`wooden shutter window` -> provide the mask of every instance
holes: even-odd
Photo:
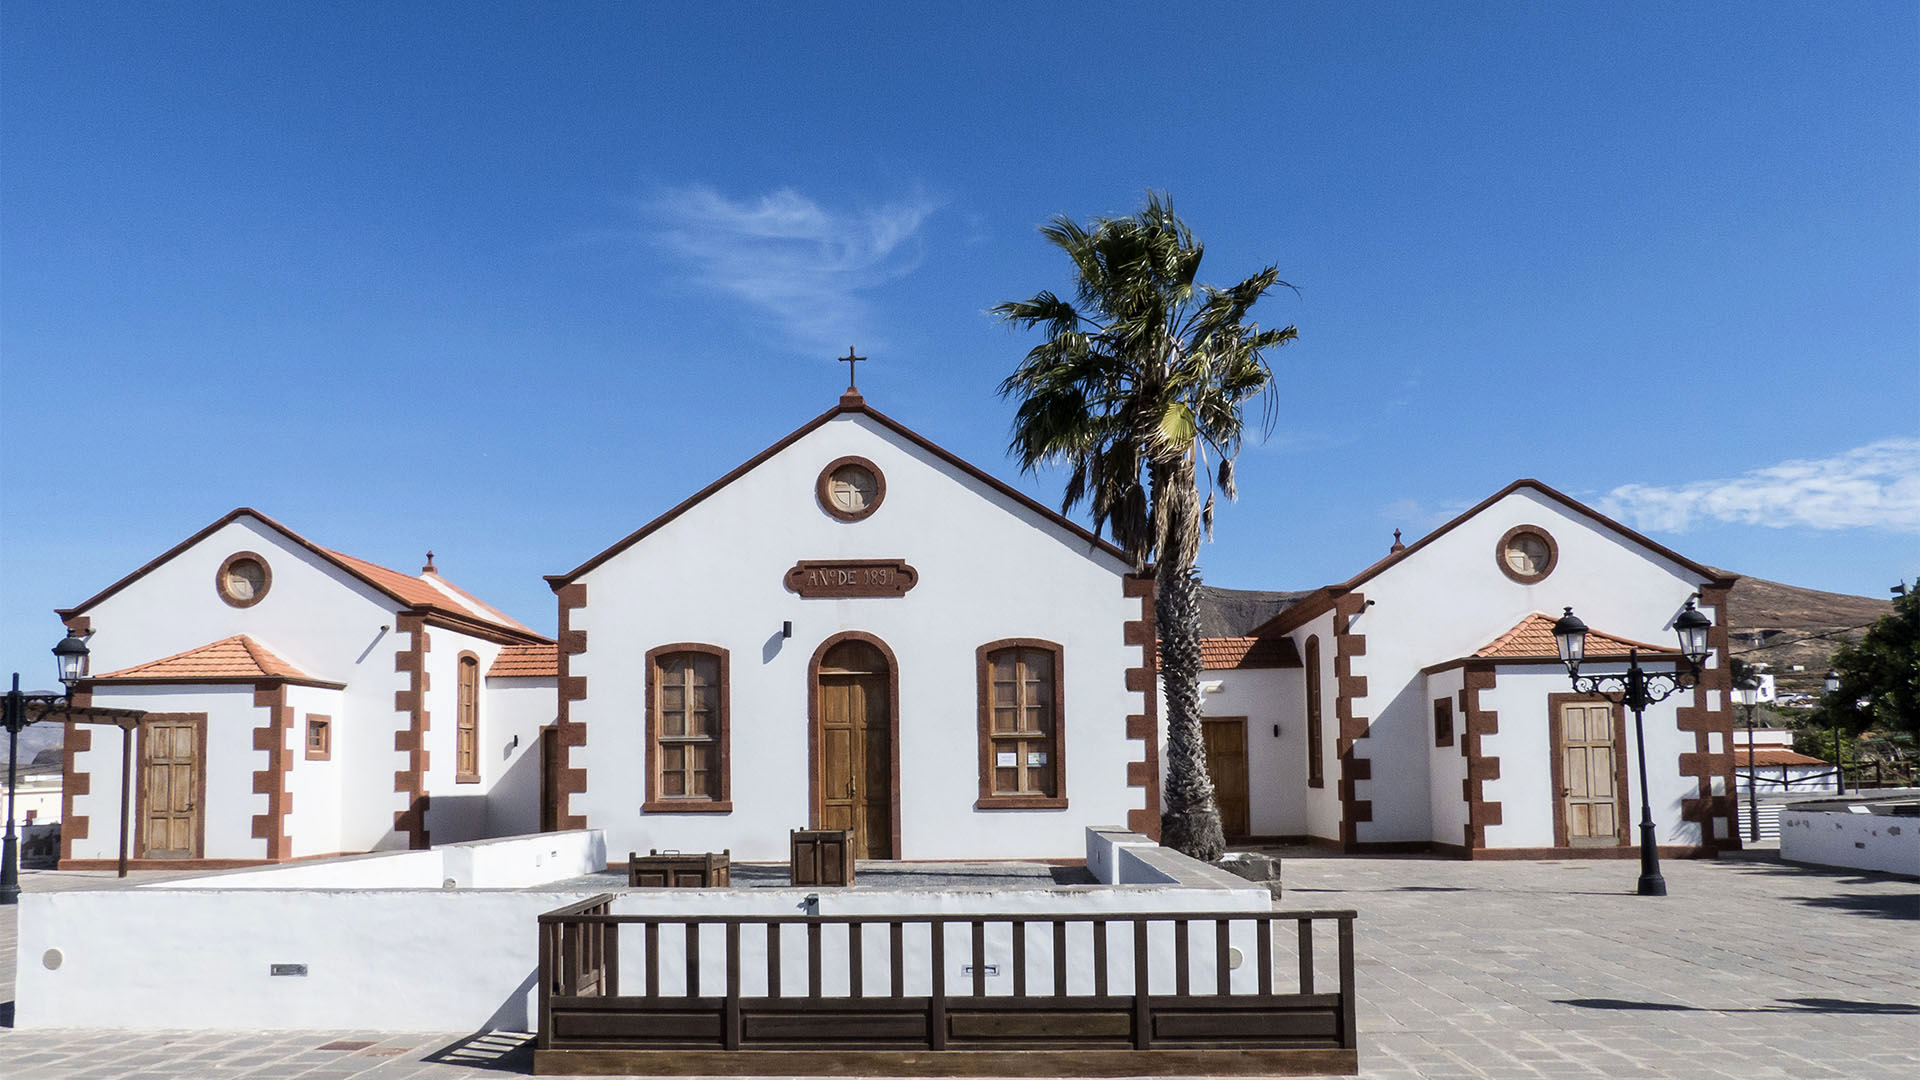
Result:
[[[1437,699],[1433,701],[1435,747],[1446,747],[1454,744],[1454,723],[1452,703],[1449,699]]]
[[[647,659],[647,791],[643,810],[650,812],[730,812],[729,773],[728,652],[716,646],[683,643],[650,650]]]
[[[982,646],[977,653],[979,706],[980,788],[976,809],[1053,809],[1066,807],[1064,757],[1062,648],[1056,644],[1038,639],[1007,639]]]
[[[1317,636],[1308,637],[1306,645],[1305,670],[1305,688],[1307,731],[1308,783],[1310,787],[1324,787],[1324,744],[1320,647]]]
[[[477,655],[463,652],[459,659],[457,709],[456,783],[476,783],[480,781],[478,727],[479,669]]]

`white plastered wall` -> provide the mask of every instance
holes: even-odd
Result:
[[[1300,754],[1307,835],[1337,841],[1341,834],[1342,808],[1339,799],[1338,719],[1336,705],[1338,682],[1335,671],[1334,615],[1330,612],[1314,618],[1289,634],[1306,664],[1309,639],[1317,639],[1320,655],[1322,766],[1323,784],[1319,787],[1306,786],[1307,744],[1305,730],[1308,721],[1305,694],[1308,668],[1303,667],[1300,686],[1298,711],[1302,733]]]
[[[1548,695],[1572,692],[1565,670],[1553,665],[1502,665],[1496,668],[1496,686],[1479,692],[1480,706],[1499,713],[1499,732],[1482,738],[1482,753],[1500,757],[1500,779],[1482,782],[1483,799],[1501,803],[1502,824],[1487,828],[1486,841],[1489,848],[1554,847],[1551,730]],[[1698,824],[1681,820],[1682,800],[1698,796],[1696,780],[1678,774],[1678,756],[1694,751],[1694,734],[1676,729],[1677,708],[1687,695],[1649,706],[1645,712],[1648,769],[1651,775],[1651,803],[1658,844],[1693,846],[1701,842]],[[1628,784],[1623,801],[1622,834],[1625,845],[1637,843],[1641,781],[1636,760],[1637,743],[1632,712],[1625,712],[1625,742],[1618,750],[1627,764]],[[1624,663],[1582,665],[1582,674],[1618,674],[1625,671]]]
[[[1219,689],[1202,695],[1202,709],[1205,716],[1246,718],[1249,780],[1249,829],[1256,837],[1295,837],[1307,834],[1306,746],[1303,705],[1304,677],[1303,669],[1208,670],[1202,674],[1202,684],[1219,683]]]
[[[571,718],[586,725],[587,746],[571,750],[571,765],[587,768],[587,791],[571,799],[571,811],[605,832],[614,858],[651,848],[733,851],[735,859],[785,859],[788,830],[809,824],[808,708],[810,660],[819,644],[841,631],[864,631],[888,643],[899,667],[900,838],[904,858],[1075,857],[1082,853],[1084,827],[1127,822],[1127,810],[1144,806],[1144,791],[1126,786],[1127,762],[1145,758],[1141,741],[1126,738],[1126,716],[1146,712],[1142,694],[1125,690],[1125,669],[1141,663],[1141,648],[1123,645],[1122,623],[1140,617],[1141,601],[1122,595],[1125,565],[862,414],[843,414],[809,433],[643,540],[583,576],[587,606],[570,614],[570,628],[586,631],[589,651],[571,658],[570,674],[586,677],[588,697],[571,705]],[[978,811],[976,652],[979,645],[1009,636],[1048,639],[1064,648],[1066,811]],[[648,649],[675,642],[702,642],[730,650],[732,814],[640,814],[645,785],[644,659]],[[784,576],[798,559],[902,558],[920,573],[917,586],[899,598],[805,599],[785,589]],[[886,494],[877,512],[847,524],[828,516],[815,499],[815,482],[824,465],[846,454],[869,458],[885,476]]]
[[[468,841],[488,835],[487,792],[500,773],[497,753],[500,735],[483,678],[501,646],[445,627],[429,626],[431,648],[425,658],[429,678],[426,702],[430,720],[427,734],[428,768],[422,784],[430,796],[427,825],[434,844]],[[457,695],[460,657],[469,652],[477,658],[477,782],[459,783],[457,745],[458,723]]]
[[[540,812],[540,730],[555,720],[557,679],[550,677],[485,678],[481,738],[483,773],[486,777],[488,835],[499,837],[520,835],[538,831]]]
[[[285,699],[293,711],[288,752],[291,765],[286,782],[290,800],[286,828],[293,858],[340,853],[348,849],[343,846],[341,780],[356,752],[364,755],[366,748],[357,731],[342,743],[342,730],[349,727],[344,693],[330,689],[304,686],[287,686]],[[308,720],[315,716],[328,717],[330,746],[328,759],[307,759]]]
[[[1700,582],[1690,571],[1537,491],[1521,487],[1362,585],[1359,591],[1376,603],[1355,619],[1353,631],[1367,635],[1365,655],[1355,659],[1352,673],[1368,677],[1368,694],[1354,702],[1354,714],[1370,718],[1369,735],[1358,751],[1373,760],[1372,779],[1358,783],[1357,796],[1372,803],[1372,820],[1357,827],[1360,842],[1455,841],[1432,820],[1427,747],[1431,718],[1421,669],[1473,653],[1535,611],[1556,615],[1571,605],[1590,628],[1634,640],[1663,644],[1675,641],[1669,625]],[[1543,581],[1528,585],[1509,579],[1496,564],[1495,547],[1507,530],[1523,523],[1543,527],[1559,548],[1555,568]],[[1660,774],[1676,775],[1681,744],[1692,751],[1694,736],[1673,731],[1673,700],[1662,711],[1649,711],[1649,764]],[[1546,755],[1508,757],[1502,753],[1502,784],[1518,783],[1520,772],[1549,770]],[[1531,712],[1542,715],[1553,669],[1531,678],[1538,695]],[[1552,692],[1571,692],[1563,669]],[[1655,817],[1677,825],[1678,805],[1670,813]],[[1500,709],[1502,735],[1509,726],[1507,710]],[[1502,838],[1500,846],[1533,846]],[[1684,782],[1689,798],[1696,793],[1690,778]],[[1698,835],[1689,824],[1676,835]],[[1656,791],[1679,787],[1657,781]],[[1709,709],[1723,707],[1717,698],[1710,698]],[[1652,735],[1656,714],[1662,735]],[[1718,622],[1719,612],[1701,609]]]
[[[267,812],[268,796],[253,793],[253,772],[266,767],[267,753],[253,749],[253,730],[270,722],[270,709],[254,706],[253,684],[180,685],[96,688],[93,700],[97,706],[170,714],[206,713],[205,794],[199,807],[204,819],[204,842],[201,857],[209,859],[265,859],[266,841],[252,836],[253,816]],[[88,794],[74,796],[74,815],[88,817],[88,837],[71,842],[72,859],[117,859],[120,839],[117,828],[122,794],[122,734],[112,725],[85,725],[94,731],[90,750],[76,756],[75,770],[90,774]],[[132,735],[133,787],[126,824],[129,858],[141,858],[134,822],[142,807],[138,783],[141,754],[140,733]]]
[[[1459,693],[1464,684],[1464,671],[1459,667],[1430,674],[1425,680],[1428,724],[1430,814],[1434,840],[1439,843],[1464,846],[1466,842],[1465,828],[1468,823],[1468,809],[1463,786],[1467,773],[1466,746],[1466,718],[1459,706]],[[1438,746],[1433,728],[1434,701],[1446,700],[1453,717],[1453,736],[1449,745]]]

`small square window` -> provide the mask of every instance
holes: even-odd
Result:
[[[311,760],[330,760],[330,738],[331,726],[329,717],[310,714],[307,719],[306,732],[306,759]]]

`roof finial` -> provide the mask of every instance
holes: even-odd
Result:
[[[839,358],[839,362],[847,362],[849,366],[849,386],[843,394],[841,400],[842,405],[855,405],[862,404],[864,399],[858,390],[855,376],[857,363],[867,360],[867,358],[856,355],[854,347],[850,345],[848,356]]]
[[[428,550],[426,554],[426,563],[422,569],[422,574],[431,573],[438,573],[434,563],[434,551]]]
[[[1400,529],[1394,529],[1394,541],[1390,548],[1390,554],[1398,553],[1405,550],[1407,546],[1402,541],[1402,533]]]

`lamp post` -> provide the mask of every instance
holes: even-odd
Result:
[[[1843,760],[1841,750],[1839,715],[1839,695],[1841,687],[1841,677],[1837,670],[1830,669],[1824,678],[1825,701],[1830,721],[1830,728],[1833,740],[1836,787],[1836,794],[1844,794],[1844,783]]]
[[[1664,896],[1668,891],[1659,867],[1654,825],[1651,814],[1643,719],[1644,707],[1697,685],[1700,667],[1708,652],[1708,633],[1712,624],[1695,606],[1691,597],[1673,625],[1680,643],[1687,670],[1646,673],[1638,663],[1637,649],[1629,649],[1628,670],[1622,675],[1580,675],[1587,627],[1568,607],[1552,629],[1561,661],[1566,664],[1575,692],[1597,695],[1616,704],[1624,704],[1633,711],[1640,778],[1641,806],[1640,838],[1641,872],[1638,882],[1639,896]]]
[[[20,690],[18,673],[13,674],[11,688],[5,696],[3,718],[9,741],[7,804],[4,841],[0,845],[0,906],[17,904],[20,890],[18,882],[18,844],[15,828],[15,800],[17,784],[18,733],[29,723],[26,714],[28,704],[58,707],[71,703],[73,689],[87,674],[88,648],[82,639],[71,632],[52,649],[57,661],[60,681],[66,688],[65,694],[24,693]]]
[[[1735,700],[1745,707],[1748,738],[1748,763],[1749,843],[1759,842],[1757,807],[1757,770],[1755,760],[1754,727],[1754,711],[1760,699],[1762,682],[1757,674],[1750,672],[1736,686],[1734,692]]]

